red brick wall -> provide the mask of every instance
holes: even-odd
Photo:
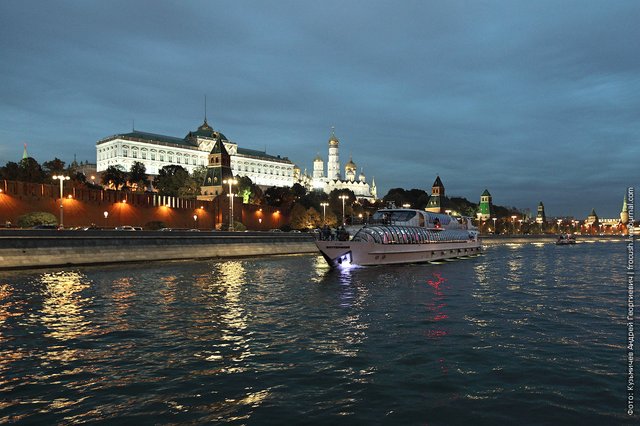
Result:
[[[120,191],[107,191],[73,187],[67,182],[64,187],[63,211],[65,227],[96,225],[102,227],[113,227],[122,225],[143,226],[150,221],[161,221],[168,227],[212,229],[224,222],[228,223],[229,206],[227,197],[221,197],[212,201],[201,201],[159,196],[151,193],[132,193]],[[26,213],[38,211],[50,212],[60,219],[59,185],[38,184],[8,181],[0,181],[0,226],[8,221],[16,225],[18,216]],[[234,205],[235,221],[242,221],[249,230],[265,230],[281,226],[286,223],[281,213],[274,213],[278,210],[267,206],[245,205],[237,198]],[[105,220],[104,212],[109,212]],[[262,223],[257,219],[262,218]]]

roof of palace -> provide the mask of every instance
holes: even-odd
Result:
[[[135,130],[131,132],[113,135],[100,140],[97,144],[110,141],[116,139],[120,139],[157,145],[164,145],[195,149],[198,148],[197,138],[221,139],[225,142],[229,142],[225,135],[220,132],[216,131],[209,125],[205,119],[204,123],[195,131],[189,132],[186,137],[182,138]],[[289,159],[285,157],[271,155],[263,151],[237,147],[237,154],[241,156],[280,162],[291,163]]]

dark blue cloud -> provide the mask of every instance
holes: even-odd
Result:
[[[95,141],[106,136],[131,129],[133,119],[140,130],[180,136],[199,125],[203,115],[202,98],[207,93],[209,122],[243,146],[286,156],[308,170],[316,153],[325,154],[331,125],[336,127],[344,160],[351,154],[370,179],[374,175],[382,193],[393,187],[428,189],[439,172],[450,194],[476,199],[488,187],[499,204],[535,209],[538,201],[544,201],[549,214],[585,216],[593,206],[603,216],[617,215],[626,186],[639,184],[640,59],[635,50],[640,31],[635,22],[640,6],[636,1],[588,2],[352,1],[348,2],[114,1],[0,2],[0,163],[20,158],[22,142],[28,142],[30,153],[42,162],[57,156],[68,162],[74,157],[95,161]]]

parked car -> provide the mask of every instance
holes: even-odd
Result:
[[[33,229],[37,229],[44,230],[42,229],[51,230],[57,230],[59,226],[55,225],[47,224],[42,224],[40,225],[36,225],[31,228]]]
[[[278,233],[284,232],[280,229],[276,229],[278,228],[274,229],[270,229],[269,232]]]
[[[133,226],[125,225],[123,226],[119,226],[115,228],[115,230],[122,231],[136,231],[136,230]]]

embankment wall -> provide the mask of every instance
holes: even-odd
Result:
[[[1,230],[0,235],[0,269],[13,269],[46,267],[66,265],[79,265],[170,260],[215,258],[314,253],[318,252],[311,235],[297,234],[258,232],[187,232],[135,231],[107,231]]]

